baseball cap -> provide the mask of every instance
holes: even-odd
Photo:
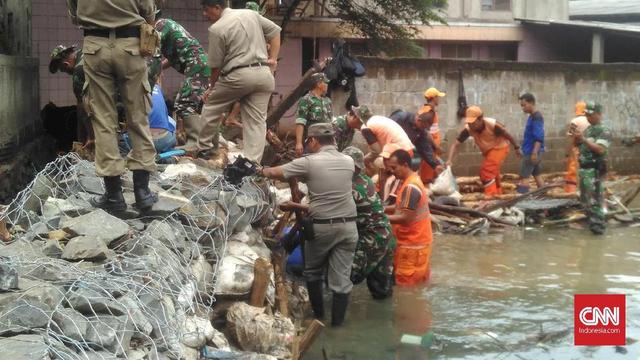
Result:
[[[349,146],[351,147],[348,147],[343,150],[343,154],[350,156],[354,161],[355,166],[360,170],[365,169],[364,159],[364,155],[362,151],[354,146]]]
[[[63,45],[57,45],[52,51],[50,55],[50,59],[49,68],[50,73],[56,73],[59,69],[62,60],[64,60],[71,51],[75,50],[76,46],[74,45],[68,47]]]
[[[442,92],[437,89],[433,87],[428,89],[424,92],[424,97],[427,99],[429,99],[437,97],[442,97],[446,96],[446,93]]]
[[[389,143],[384,146],[382,151],[380,155],[382,158],[386,159],[390,158],[392,154],[396,151],[401,149],[399,145],[391,143]]]
[[[360,119],[364,124],[364,119],[368,119],[372,116],[371,112],[368,108],[368,107],[363,105],[358,107],[352,105],[351,109],[358,119]]]
[[[575,114],[576,116],[580,116],[585,114],[586,107],[586,103],[584,101],[580,101],[575,104]]]
[[[333,136],[335,135],[335,132],[331,123],[317,123],[319,124],[314,124],[310,126],[309,125],[307,136],[310,137]]]
[[[591,101],[587,102],[586,101],[585,113],[587,114],[602,113],[603,108],[601,104]]]
[[[481,116],[483,115],[482,109],[480,107],[476,106],[471,106],[469,107],[468,107],[465,113],[465,123],[469,124],[472,123]]]
[[[431,105],[423,105],[419,111],[418,110],[418,115],[429,112],[434,109],[433,108]]]
[[[312,75],[311,78],[314,84],[316,84],[320,82],[329,83],[330,81],[327,76],[323,73],[321,72],[319,72]]]

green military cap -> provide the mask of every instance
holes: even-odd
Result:
[[[68,55],[70,53],[77,47],[74,45],[68,47],[63,45],[57,45],[52,51],[50,55],[50,59],[49,68],[50,73],[56,73],[59,69],[61,61],[65,59]]]
[[[318,123],[310,126],[309,125],[307,136],[310,137],[335,136],[335,132],[331,123]]]
[[[602,113],[603,108],[601,104],[592,101],[588,101],[587,103],[586,101],[585,113],[587,114]]]
[[[356,117],[362,121],[364,124],[365,120],[367,120],[373,115],[367,106],[362,105],[358,107],[354,106],[351,108]]]
[[[359,149],[353,146],[349,146],[351,147],[348,147],[343,150],[343,154],[350,156],[354,161],[355,166],[360,170],[365,169],[364,158],[364,153]]]
[[[314,84],[316,84],[320,82],[329,83],[330,81],[327,76],[323,73],[321,72],[319,72],[312,75],[311,78]]]

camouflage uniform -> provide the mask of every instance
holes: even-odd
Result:
[[[327,97],[318,97],[310,93],[299,99],[297,117],[295,123],[305,126],[305,129],[303,139],[306,139],[307,135],[307,130],[311,125],[319,123],[331,123],[332,115],[331,100]]]
[[[391,227],[372,180],[362,172],[353,179],[352,191],[357,209],[357,223],[359,238],[354,257],[351,279],[355,285],[367,279],[369,289],[374,297],[385,297],[390,294],[393,277],[393,249],[395,249],[395,239],[392,234]]]
[[[603,208],[604,200],[604,186],[603,182],[606,174],[606,160],[607,152],[601,155],[599,155],[589,149],[587,145],[583,143],[579,145],[580,154],[579,157],[580,168],[579,173],[580,193],[581,201],[588,217],[589,227],[592,232],[598,234],[602,234],[606,227],[605,213]],[[610,145],[612,137],[610,130],[602,124],[590,125],[582,136],[587,139],[608,149]]]
[[[335,133],[335,138],[338,151],[342,151],[351,145],[356,130],[350,128],[347,123],[346,116],[342,115],[335,118],[332,123]]]
[[[161,19],[156,22],[155,29],[161,34],[161,53],[169,62],[174,69],[185,76],[183,84],[176,97],[175,105],[178,116],[184,118],[192,114],[199,113],[202,105],[202,98],[209,83],[209,78],[211,75],[211,71],[207,64],[207,55],[204,49],[198,40],[191,35],[185,28],[173,20],[169,19]]]

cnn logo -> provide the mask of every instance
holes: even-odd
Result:
[[[602,325],[607,326],[611,322],[613,325],[618,326],[620,322],[620,307],[609,308],[611,307],[605,307],[601,309],[597,307],[586,307],[581,310],[579,314],[579,318],[582,323],[587,326],[593,326]]]
[[[604,294],[600,295],[574,295],[574,345],[581,345],[594,346],[601,345],[625,345],[626,333],[626,302],[625,295],[611,294]]]

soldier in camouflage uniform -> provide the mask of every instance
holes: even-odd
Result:
[[[304,142],[307,137],[307,129],[312,125],[318,123],[330,123],[332,119],[331,99],[326,96],[329,80],[324,73],[317,73],[312,76],[312,80],[314,85],[312,89],[303,97],[299,100],[298,107],[295,132],[296,136],[296,144],[295,148],[297,156],[301,156],[304,151]]]
[[[185,76],[183,84],[176,96],[175,105],[177,116],[183,120],[187,137],[187,147],[195,147],[200,129],[200,115],[204,93],[208,87],[211,70],[207,65],[207,55],[200,42],[189,33],[183,26],[171,19],[162,18],[156,21],[155,28],[161,35],[161,54],[165,59],[162,64],[163,68],[173,67],[177,71]]]
[[[600,235],[604,233],[606,226],[605,214],[603,206],[604,202],[604,186],[603,182],[607,171],[606,158],[608,149],[611,143],[612,136],[610,131],[606,126],[601,123],[602,119],[602,105],[592,102],[587,102],[586,108],[585,112],[590,125],[582,134],[574,126],[570,130],[575,142],[579,147],[579,160],[580,168],[579,173],[580,193],[581,201],[588,217],[589,227],[592,233]]]
[[[384,208],[371,178],[364,174],[364,153],[355,147],[347,147],[343,153],[353,158],[356,167],[352,187],[352,192],[357,210],[357,225],[359,237],[354,257],[351,276],[351,280],[355,285],[365,280],[374,299],[383,299],[392,295],[393,273],[393,254],[395,247],[395,241],[388,218],[384,212]]]

